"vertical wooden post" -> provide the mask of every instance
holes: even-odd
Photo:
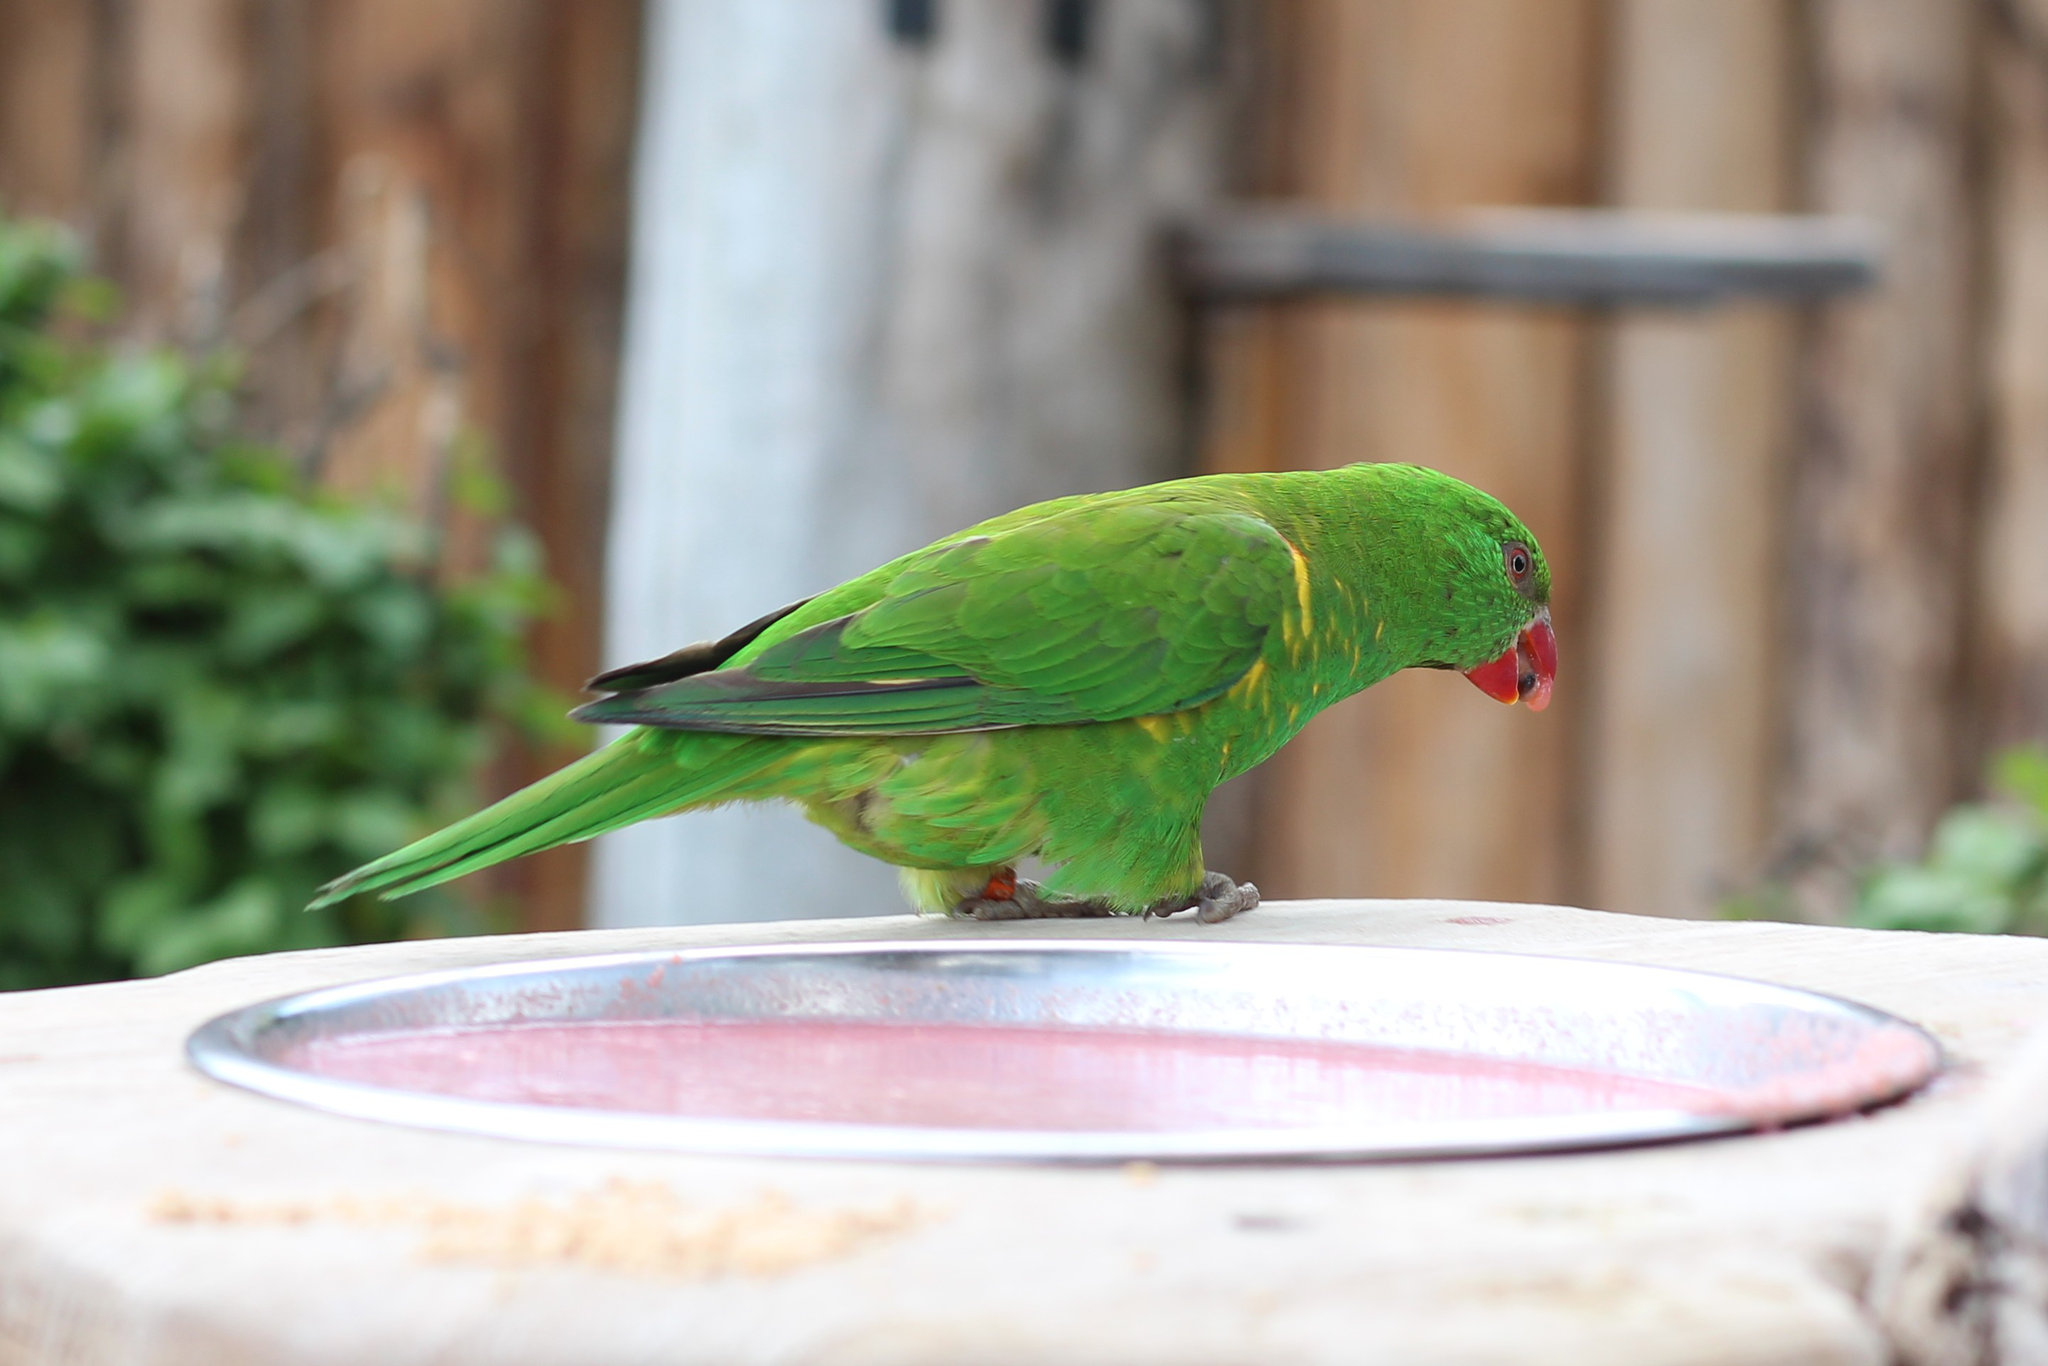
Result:
[[[323,477],[356,488],[397,487],[415,507],[435,507],[444,493],[464,429],[478,415],[503,411],[507,392],[506,360],[529,337],[534,318],[531,301],[510,291],[527,263],[521,251],[530,159],[520,145],[516,82],[505,78],[531,50],[534,5],[458,0],[423,7],[400,0],[333,0],[312,10],[314,48],[322,53],[315,99],[325,162],[323,214],[353,277],[340,310],[339,379],[321,435]],[[499,441],[516,461],[531,432],[499,432]]]
[[[1579,607],[1586,569],[1577,552],[1587,355],[1585,325],[1560,312],[1458,304],[1299,304],[1236,322],[1220,341],[1223,370],[1207,459],[1212,468],[1327,466],[1358,460],[1410,460],[1442,468],[1503,497],[1541,538],[1558,577],[1558,625],[1567,663],[1557,706],[1540,717],[1491,705],[1452,675],[1404,674],[1321,716],[1270,767],[1259,809],[1255,877],[1274,895],[1363,894],[1558,899],[1570,883],[1568,740],[1590,658]],[[1473,205],[1587,203],[1597,179],[1593,116],[1600,7],[1580,0],[1298,0],[1272,8],[1268,45],[1277,61],[1280,135],[1267,143],[1290,154],[1268,189],[1336,209],[1419,214]]]
[[[1866,300],[1828,309],[1818,320],[1803,359],[1799,451],[1791,502],[1788,737],[1782,820],[1791,849],[1833,853],[1844,862],[1914,851],[1933,818],[1968,780],[1961,737],[1962,631],[1968,585],[1964,523],[1978,410],[1972,156],[1974,51],[1982,6],[1943,0],[1818,0],[1809,6],[1808,179],[1812,208],[1873,218],[1890,232],[1883,288]]]
[[[531,225],[526,270],[540,316],[514,363],[519,378],[507,396],[504,425],[534,433],[509,453],[508,470],[521,497],[521,514],[547,548],[549,573],[561,594],[559,611],[538,625],[532,637],[535,666],[555,686],[571,690],[598,669],[602,650],[605,547],[622,340],[642,14],[639,0],[556,0],[542,10],[534,75],[519,141],[533,161],[523,212]],[[588,849],[574,845],[532,859],[520,889],[529,925],[573,929],[583,922],[589,866]],[[527,756],[510,778],[528,782],[576,756],[562,748]]]
[[[1158,248],[1165,223],[1209,194],[1219,76],[1212,5],[1181,0],[1052,5],[1011,0],[940,0],[929,24],[896,22],[886,4],[762,5],[752,0],[673,0],[656,8],[636,206],[634,274],[610,577],[609,655],[616,662],[653,656],[730,627],[964,524],[1032,499],[1130,484],[1176,473],[1184,451],[1178,306]],[[596,917],[602,923],[891,911],[901,907],[889,870],[843,850],[787,810],[747,808],[632,828],[599,842]]]
[[[99,138],[93,93],[98,78],[99,28],[93,8],[73,0],[0,0],[0,94],[0,209],[15,215],[78,216],[91,198],[94,154]]]
[[[1599,642],[1586,658],[1595,699],[1589,713],[1589,898],[1601,908],[1696,916],[1757,874],[1766,839],[1776,697],[1772,679],[1784,448],[1789,438],[1791,323],[1781,308],[1624,316],[1614,324],[1607,375],[1607,470],[1595,505]],[[1625,0],[1616,8],[1608,77],[1609,195],[1621,206],[1673,210],[1775,211],[1787,207],[1791,173],[1794,15],[1789,0]]]
[[[142,337],[208,345],[220,342],[232,302],[230,257],[243,204],[250,119],[250,65],[243,47],[244,0],[152,0],[125,8],[116,79],[126,99],[119,101],[126,187],[117,235],[105,255],[131,287],[133,303],[127,324]]]
[[[1987,174],[1988,315],[1985,366],[1989,404],[1978,563],[1978,673],[1982,701],[1980,745],[1987,749],[2048,736],[2048,574],[2043,574],[2043,530],[2048,527],[2048,5],[2038,0],[2011,0],[1987,7],[1994,20],[1985,36]]]

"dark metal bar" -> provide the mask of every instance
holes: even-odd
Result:
[[[1574,305],[1699,305],[1741,298],[1808,300],[1865,289],[1878,279],[1882,253],[1875,229],[1857,220],[1787,215],[1676,215],[1614,210],[1505,209],[1478,211],[1440,222],[1349,220],[1294,211],[1226,211],[1183,225],[1176,252],[1183,277],[1195,297],[1220,302],[1326,295],[1461,297]]]

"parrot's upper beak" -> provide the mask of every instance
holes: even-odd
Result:
[[[1514,645],[1496,659],[1466,671],[1465,676],[1484,693],[1507,705],[1525,698],[1530,711],[1541,711],[1548,705],[1554,682],[1557,662],[1557,646],[1548,610],[1545,606],[1519,634]]]

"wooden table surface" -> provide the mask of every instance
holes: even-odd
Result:
[[[0,1362],[138,1363],[1171,1362],[1883,1363],[1888,1349],[1862,1297],[1877,1247],[1970,1140],[1985,1082],[2048,1013],[2048,941],[1642,919],[1559,908],[1416,901],[1272,903],[1231,924],[1088,922],[997,927],[900,918],[694,927],[391,945],[230,961],[159,980],[0,996]],[[560,1148],[398,1129],[318,1114],[216,1085],[186,1068],[182,1041],[206,1017],[269,995],[403,971],[574,953],[739,943],[997,937],[1227,939],[1513,950],[1707,969],[1847,995],[1921,1022],[1951,1051],[1953,1070],[1924,1095],[1872,1116],[1760,1136],[1605,1153],[1375,1166],[1060,1169],[732,1159]]]

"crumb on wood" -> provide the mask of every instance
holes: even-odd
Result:
[[[152,1222],[174,1224],[256,1224],[293,1225],[307,1223],[319,1216],[320,1210],[314,1203],[303,1201],[239,1201],[216,1197],[194,1196],[181,1191],[169,1190],[160,1193],[148,1206],[147,1213]]]
[[[497,1206],[463,1204],[422,1197],[369,1200],[341,1197],[323,1201],[249,1201],[164,1191],[146,1209],[152,1222],[177,1225],[295,1226],[319,1220],[369,1227],[410,1227],[419,1230],[418,1257],[430,1263],[487,1265],[501,1270],[560,1263],[637,1275],[696,1280],[732,1275],[773,1276],[850,1254],[875,1240],[907,1230],[926,1218],[906,1196],[878,1209],[802,1208],[781,1192],[765,1191],[746,1204],[710,1209],[689,1204],[663,1183],[614,1180],[561,1201],[532,1197]]]

